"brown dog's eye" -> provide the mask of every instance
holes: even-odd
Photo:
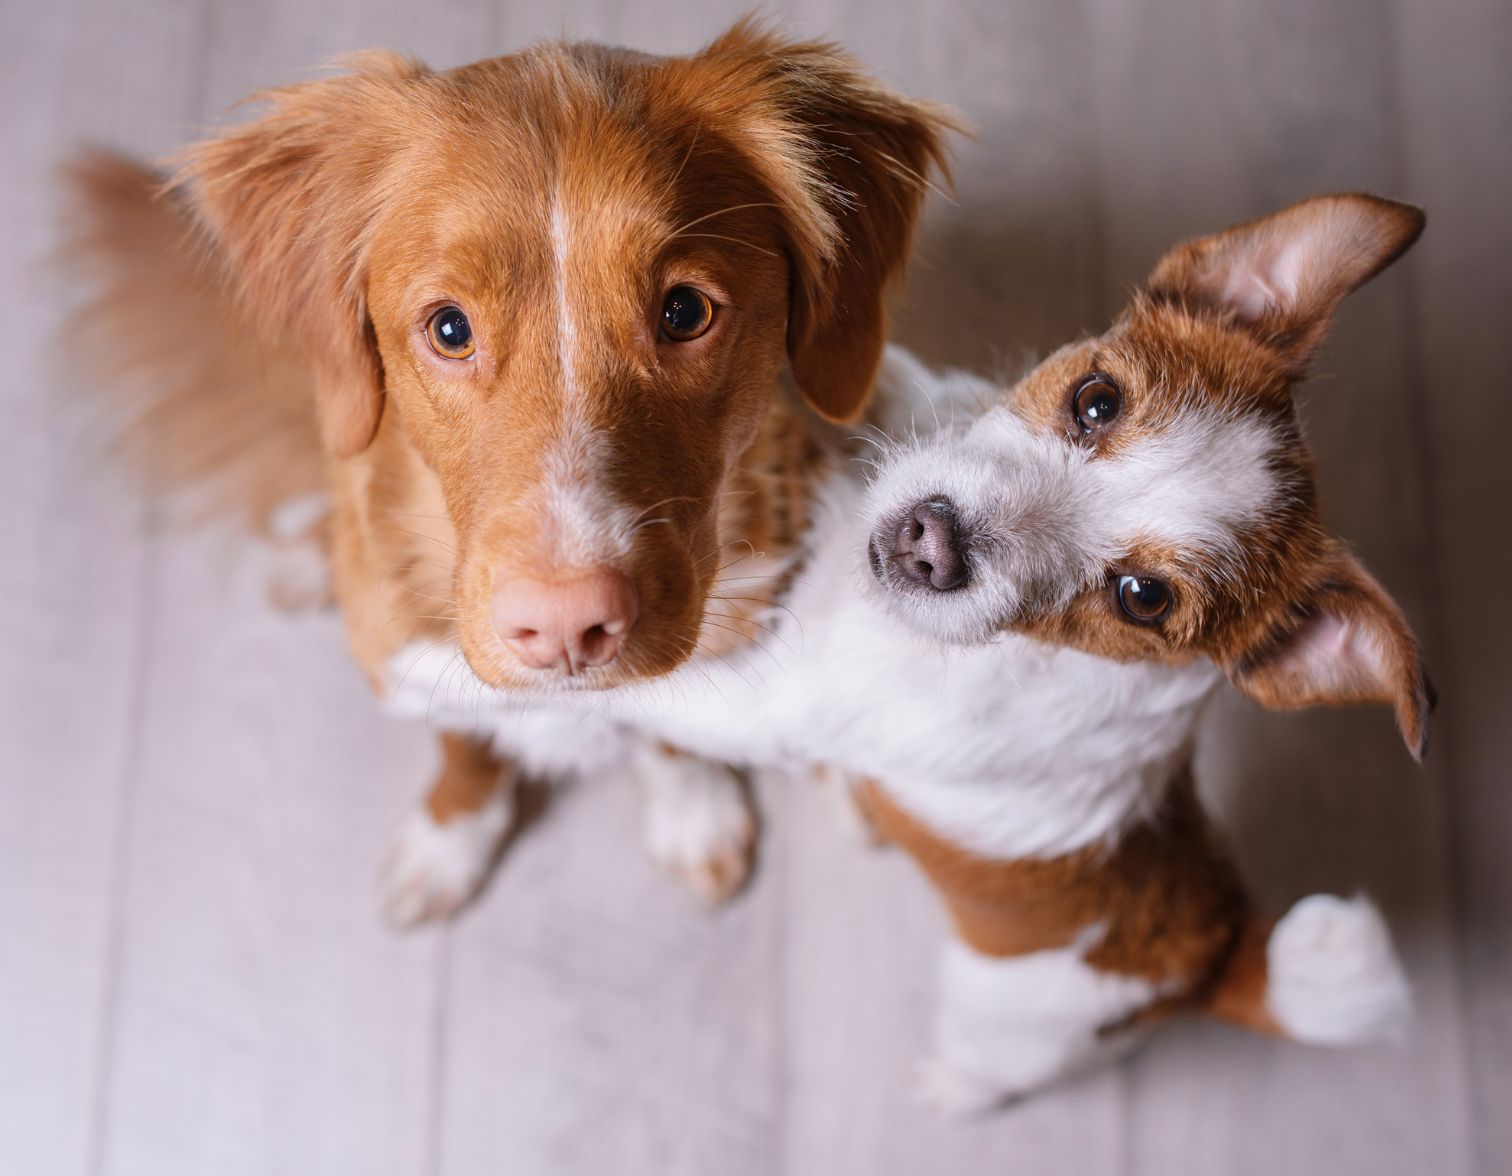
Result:
[[[1120,412],[1123,395],[1109,377],[1096,373],[1083,379],[1076,387],[1073,398],[1073,413],[1077,424],[1083,434],[1090,434],[1107,426]]]
[[[455,360],[463,360],[472,356],[476,349],[472,329],[466,315],[457,306],[448,306],[440,309],[431,316],[426,329],[427,339],[432,349],[442,357]]]
[[[688,342],[706,333],[713,322],[714,314],[714,304],[708,296],[691,286],[677,286],[668,292],[664,301],[661,314],[661,330],[665,338],[673,342]]]
[[[1117,578],[1115,592],[1121,609],[1130,619],[1143,624],[1154,624],[1163,619],[1169,612],[1173,603],[1173,597],[1169,585],[1158,578],[1134,575],[1122,575]]]

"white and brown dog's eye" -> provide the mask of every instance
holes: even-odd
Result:
[[[476,347],[472,328],[467,317],[461,309],[452,304],[437,310],[428,321],[426,329],[427,340],[433,351],[444,358],[455,360],[466,360],[475,353]]]
[[[1142,624],[1155,624],[1162,620],[1170,611],[1173,604],[1173,597],[1169,584],[1155,577],[1128,574],[1117,577],[1115,591],[1120,608],[1128,618]]]
[[[666,294],[661,312],[660,328],[664,338],[672,342],[687,342],[706,334],[713,322],[715,309],[712,300],[701,291],[691,286],[682,285],[673,288]]]
[[[1083,378],[1075,388],[1072,400],[1073,414],[1078,427],[1085,436],[1104,428],[1118,415],[1122,405],[1122,393],[1112,379],[1098,372]]]

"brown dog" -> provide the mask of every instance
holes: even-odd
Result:
[[[782,580],[825,443],[814,419],[853,420],[869,397],[885,336],[884,290],[905,259],[929,172],[941,164],[945,114],[880,88],[832,44],[787,42],[742,22],[702,52],[678,59],[562,42],[440,73],[387,53],[360,57],[349,73],[266,93],[258,117],[185,150],[167,191],[141,167],[95,156],[77,169],[89,216],[85,241],[109,268],[96,322],[110,333],[109,364],[144,375],[132,408],[151,471],[167,484],[209,488],[211,506],[248,508],[265,524],[280,501],[328,490],[333,580],[356,656],[379,693],[393,686],[395,654],[411,640],[455,638],[481,680],[516,691],[600,690],[667,673],[694,656],[747,640]],[[426,812],[404,835],[388,885],[390,914],[406,922],[450,911],[474,892],[509,821],[509,782],[491,748],[453,737]],[[664,860],[718,898],[746,873],[752,821],[732,776],[716,768],[693,787],[693,809],[714,814],[681,831]],[[688,805],[686,781],[651,802]],[[557,747],[531,759],[556,767]]]

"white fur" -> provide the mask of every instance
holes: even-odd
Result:
[[[1267,947],[1267,1000],[1270,1013],[1291,1038],[1313,1044],[1344,1046],[1398,1038],[1404,1033],[1411,1011],[1410,992],[1382,914],[1362,895],[1349,900],[1321,893],[1300,900],[1275,926]]]
[[[549,567],[579,569],[614,566],[629,555],[634,533],[634,514],[605,487],[603,471],[608,466],[606,442],[588,425],[570,416],[560,427],[560,434],[543,462],[542,493],[545,505],[544,528],[541,538],[541,559]]]
[[[478,892],[513,819],[513,788],[503,782],[478,811],[439,824],[423,805],[411,813],[393,841],[380,878],[383,913],[393,925],[405,927],[451,915]]]
[[[315,528],[330,515],[331,503],[329,492],[322,490],[302,494],[283,500],[273,511],[268,524],[271,537],[279,541],[294,541],[306,539]]]
[[[577,370],[577,352],[579,341],[570,293],[569,253],[572,233],[559,193],[552,199],[551,216],[551,237],[553,253],[553,271],[557,308],[557,347],[563,394],[569,400],[578,398],[581,391]]]
[[[1003,958],[983,955],[955,940],[947,946],[941,970],[941,995],[932,1053],[920,1072],[919,1093],[925,1101],[943,1113],[955,1115],[977,1112],[1093,1067],[1136,1042],[1137,1032],[1102,1033],[1158,999],[1161,990],[1146,980],[1094,969],[1084,961],[1085,952],[1101,932],[1093,926],[1068,947]]]
[[[756,835],[755,821],[737,774],[722,764],[666,751],[646,742],[635,749],[633,765],[644,792],[643,825],[646,850],[653,861],[686,883],[698,896],[709,902],[721,902],[741,886],[748,873]]]
[[[562,416],[553,448],[548,452],[542,474],[544,507],[544,532],[541,538],[541,561],[557,568],[590,568],[616,564],[628,555],[633,535],[633,514],[606,489],[607,444],[587,419],[581,372],[581,338],[574,306],[571,249],[573,228],[559,193],[553,198],[550,217]]]

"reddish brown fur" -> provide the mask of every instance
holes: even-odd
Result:
[[[1202,995],[1227,957],[1249,916],[1249,904],[1230,860],[1195,799],[1189,771],[1171,783],[1156,819],[1133,828],[1121,840],[1050,859],[995,860],[978,857],[948,842],[892,802],[881,789],[871,785],[860,792],[865,811],[883,835],[912,854],[940,892],[961,940],[984,955],[1008,956],[1068,946],[1088,927],[1102,925],[1107,929],[1085,954],[1092,966],[1164,985],[1174,984],[1193,1001]]]
[[[214,257],[192,247],[190,213],[182,203],[159,193],[160,179],[142,164],[96,149],[71,159],[65,174],[71,247],[67,261],[79,270],[92,296],[72,314],[69,327],[86,341],[83,353],[94,379],[119,392],[105,403],[115,440],[152,493],[169,500],[188,521],[227,514],[266,534],[273,509],[284,499],[324,489],[326,474],[302,361],[287,348],[271,347],[245,315],[222,295],[223,276]]]
[[[427,810],[438,824],[443,824],[459,815],[477,812],[498,789],[504,765],[487,744],[455,734],[443,733],[440,738],[443,755],[442,769],[426,801]]]

